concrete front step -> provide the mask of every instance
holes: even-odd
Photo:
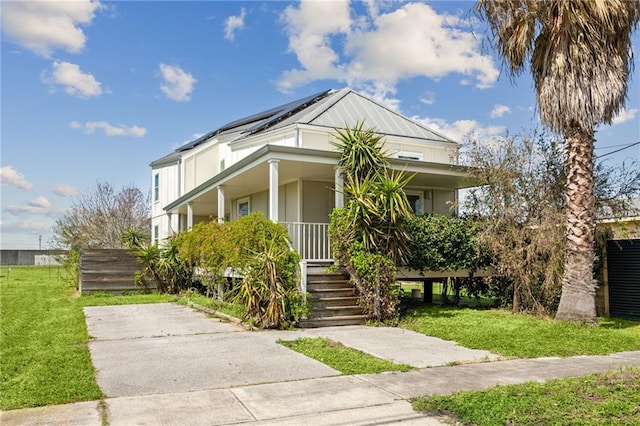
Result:
[[[327,327],[336,326],[359,325],[363,324],[366,320],[366,315],[350,315],[346,316],[337,316],[331,317],[313,318],[301,320],[299,324],[301,328],[312,328]]]

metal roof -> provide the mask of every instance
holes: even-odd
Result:
[[[450,139],[418,123],[349,88],[345,88],[338,91],[333,91],[317,99],[305,107],[298,110],[292,110],[290,114],[276,122],[273,119],[268,129],[273,130],[295,124],[305,124],[331,128],[337,128],[354,127],[357,123],[364,122],[364,127],[375,129],[379,134],[400,136],[445,143],[456,143]],[[258,133],[255,130],[242,136]]]
[[[349,88],[338,90],[326,90],[228,123],[178,148],[174,152],[151,163],[152,166],[174,161],[184,152],[194,148],[217,136],[235,133],[238,141],[249,136],[295,124],[305,124],[331,128],[353,127],[360,122],[364,122],[364,126],[384,135],[392,135],[445,143],[456,143],[450,139],[420,124]]]

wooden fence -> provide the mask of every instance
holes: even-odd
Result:
[[[101,249],[93,249],[89,250],[83,250],[80,257],[79,288],[81,294],[102,291],[115,294],[120,294],[124,291],[140,290],[135,281],[136,272],[141,272],[142,266],[133,255],[131,250]]]

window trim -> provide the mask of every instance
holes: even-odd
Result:
[[[425,212],[425,192],[421,190],[405,190],[405,193],[407,197],[411,196],[415,197],[416,195],[420,204],[420,211],[418,212],[414,211],[414,214],[419,215],[424,214]],[[412,209],[413,211],[413,207],[412,205]]]
[[[237,200],[236,212],[237,218],[239,218],[250,214],[251,212],[251,201],[250,197],[245,197]],[[242,216],[241,211],[241,205],[245,204],[246,203],[247,205],[247,214]]]
[[[154,189],[153,187],[154,193],[154,202],[158,202],[160,197],[160,193],[159,189],[160,185],[160,175],[157,171],[154,175]]]

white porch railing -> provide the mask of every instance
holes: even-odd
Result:
[[[283,222],[287,229],[292,240],[294,248],[297,250],[303,260],[317,260],[328,261],[332,260],[330,247],[329,230],[329,223],[324,223]]]

